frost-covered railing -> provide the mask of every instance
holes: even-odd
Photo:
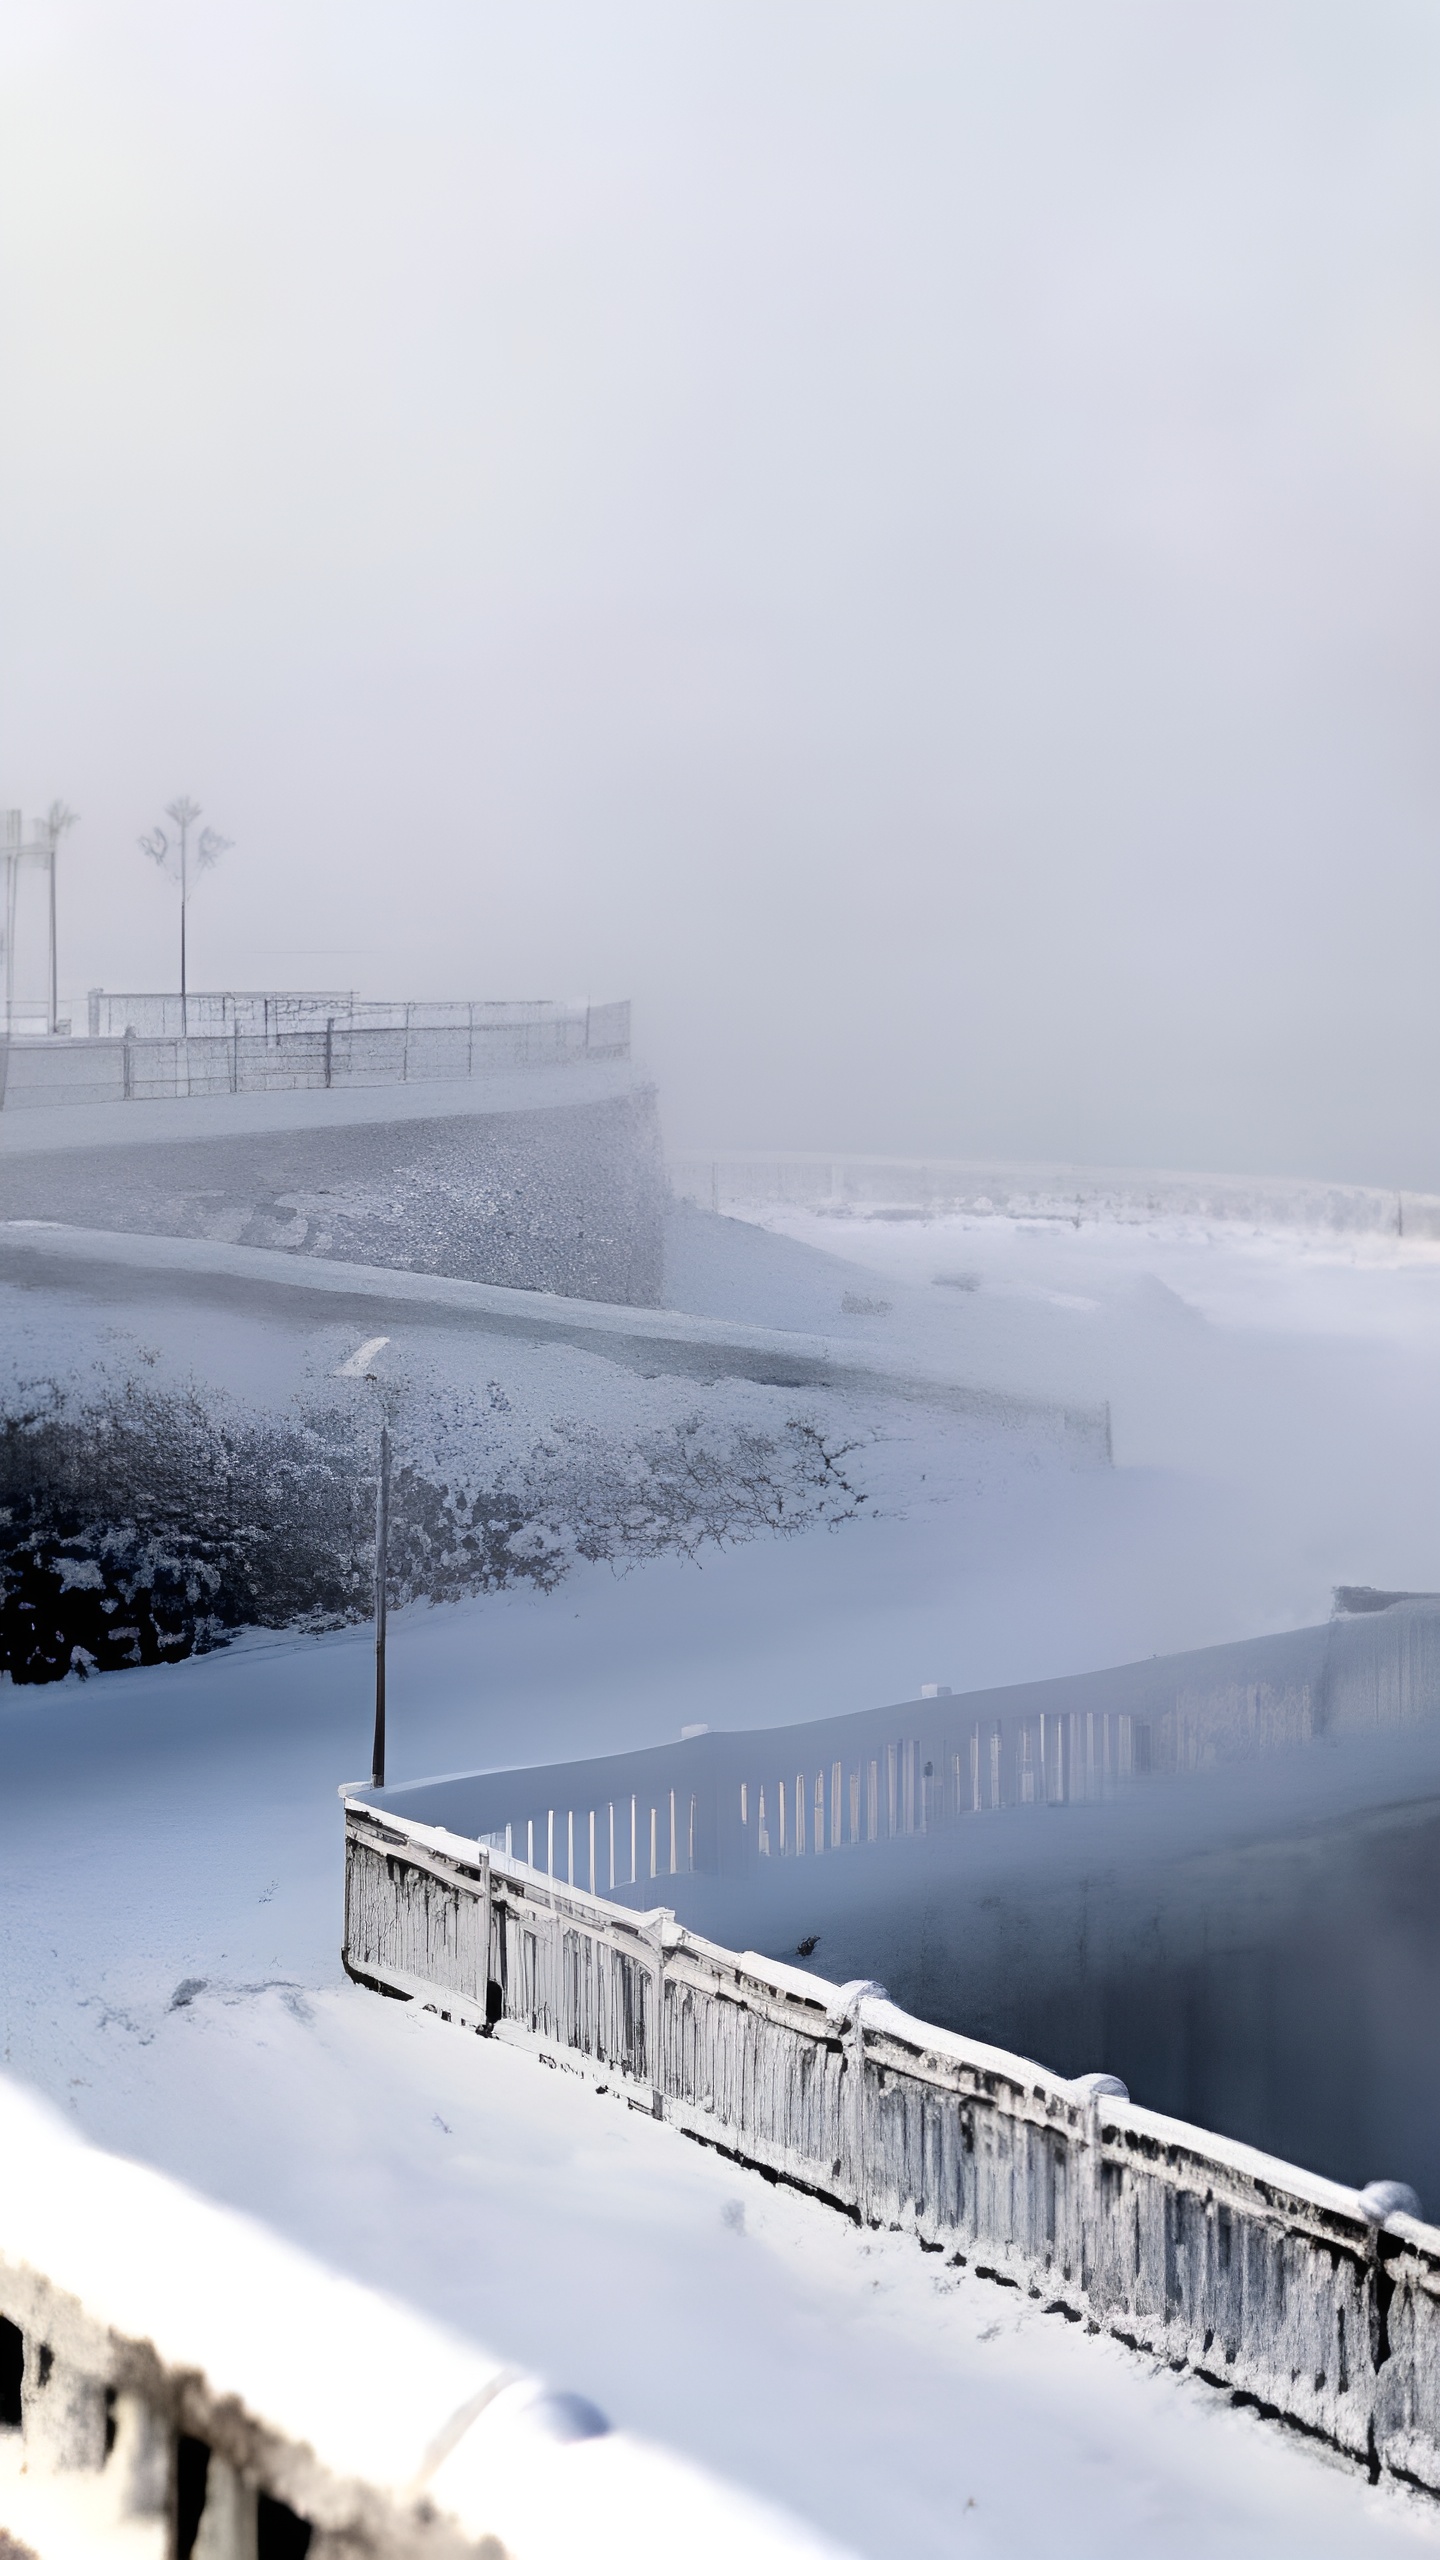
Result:
[[[365,999],[352,990],[197,991],[182,1000],[177,993],[129,993],[92,989],[88,998],[87,1027],[90,1038],[121,1037],[128,1031],[141,1038],[243,1034],[271,1041],[294,1032],[383,1030],[416,1033],[425,1031],[530,1033],[547,1025],[573,1039],[576,1026],[587,1026],[593,1043],[603,1045],[628,1034],[628,1022],[617,1025],[615,1015],[628,1015],[628,1006],[576,1004],[543,1000]]]
[[[132,1025],[86,1038],[0,1041],[0,1104],[9,1109],[120,1100],[172,1099],[221,1094],[372,1085],[471,1077],[499,1069],[624,1059],[629,1057],[629,1004],[624,1001],[595,1006],[458,1003],[363,1007],[337,998],[329,1015],[314,1011],[322,999],[277,997],[224,999],[197,996],[189,1001],[190,1030],[142,1031]],[[207,1010],[227,1006],[239,1009],[210,1026]],[[179,1005],[178,999],[134,999],[146,1007]],[[123,1020],[124,997],[104,1001]]]
[[[790,1206],[835,1215],[923,1209],[934,1215],[992,1215],[1077,1225],[1096,1221],[1143,1224],[1157,1218],[1433,1239],[1440,1237],[1440,1196],[1296,1177],[1234,1176],[1066,1165],[787,1154],[678,1155],[670,1163],[676,1193],[716,1212],[765,1206]]]
[[[1065,2080],[1026,2060],[909,2018],[868,1982],[836,1988],[782,1962],[726,1951],[677,1926],[669,1911],[632,1912],[448,1832],[369,1807],[352,1793],[346,1804],[345,1964],[354,1979],[476,2030],[540,2048],[699,2139],[814,2192],[870,2224],[913,2229],[921,2244],[1285,2419],[1367,2466],[1440,2493],[1440,2230],[1416,2220],[1411,2190],[1379,2182],[1360,2193],[1131,2103],[1113,2079]]]
[[[147,2170],[87,2148],[60,2119],[14,2087],[0,2082],[0,2549],[60,2560],[111,2550],[135,2560],[382,2560],[665,2560],[680,2547],[698,2560],[823,2560],[834,2546],[670,2455],[611,2429],[596,2410],[307,2258],[268,2233]]]

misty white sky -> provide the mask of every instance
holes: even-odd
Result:
[[[63,854],[62,985],[174,983],[175,902],[134,844],[181,789],[236,843],[192,908],[192,984],[353,984],[370,993],[631,995],[674,1143],[1016,1154],[1332,1174],[1440,1187],[1440,651],[1440,18],[1428,0],[646,0],[10,0],[1,36],[0,801],[31,809],[62,792],[83,815]]]

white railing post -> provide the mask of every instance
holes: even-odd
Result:
[[[669,2087],[665,2008],[667,1932],[676,1928],[674,1910],[660,1908],[646,1915],[640,1934],[650,1953],[649,1973],[652,1986],[653,2020],[649,2061],[653,2112],[658,2117],[664,2116],[667,2098],[675,2094]]]

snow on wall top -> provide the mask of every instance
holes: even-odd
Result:
[[[644,1082],[625,1058],[578,1058],[567,1062],[498,1066],[455,1075],[419,1074],[406,1079],[324,1083],[323,1078],[287,1084],[282,1076],[258,1089],[230,1091],[225,1083],[126,1099],[117,1074],[112,1087],[92,1093],[80,1083],[69,1097],[41,1083],[37,1043],[13,1046],[0,1115],[0,1154],[17,1155],[112,1145],[117,1146],[471,1116],[484,1117],[622,1099]],[[84,1064],[84,1045],[73,1053]]]

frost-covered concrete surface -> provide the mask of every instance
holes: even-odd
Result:
[[[141,1102],[72,1103],[5,1113],[0,1119],[0,1161],[65,1150],[127,1148],[138,1143],[186,1144],[236,1136],[256,1137],[281,1132],[400,1123],[442,1117],[465,1118],[625,1097],[635,1088],[636,1070],[626,1061],[502,1068],[468,1078],[415,1082],[402,1086],[309,1087],[253,1093],[199,1095]]]
[[[400,1088],[400,1109],[386,1110],[392,1088],[210,1095],[179,1102],[125,1102],[0,1113],[0,1198],[9,1217],[60,1219],[123,1232],[202,1237],[275,1250],[648,1305],[659,1297],[665,1189],[654,1090],[627,1069],[619,1090],[615,1066],[538,1070],[536,1088],[525,1093],[521,1073]],[[457,1084],[471,1108],[456,1109]]]
[[[343,1986],[338,1979],[340,1828],[333,1787],[366,1763],[368,1650],[361,1635],[258,1642],[177,1669],[0,1696],[4,2057],[99,2139],[135,2151],[602,2403],[614,2416],[789,2504],[866,2553],[1089,2552],[1365,2553],[1440,2535],[1435,2513],[1379,2493],[1246,2417],[890,2237],[863,2237],[821,2208],[778,2191],[535,2063]],[[393,1632],[391,1723],[394,1776],[651,1742],[692,1721],[756,1725],[911,1694],[921,1680],[1015,1680],[1316,1619],[1337,1579],[1432,1587],[1440,1420],[1440,1269],[1431,1253],[1157,1234],[808,1221],[788,1238],[731,1223],[676,1239],[667,1298],[706,1315],[829,1331],[949,1349],[958,1376],[1112,1399],[1116,1471],[967,1469],[936,1488],[920,1445],[904,1516],[620,1576],[582,1568],[548,1600],[526,1593],[401,1616]],[[979,1279],[976,1288],[935,1287],[935,1270]],[[835,1301],[885,1297],[889,1315]]]

